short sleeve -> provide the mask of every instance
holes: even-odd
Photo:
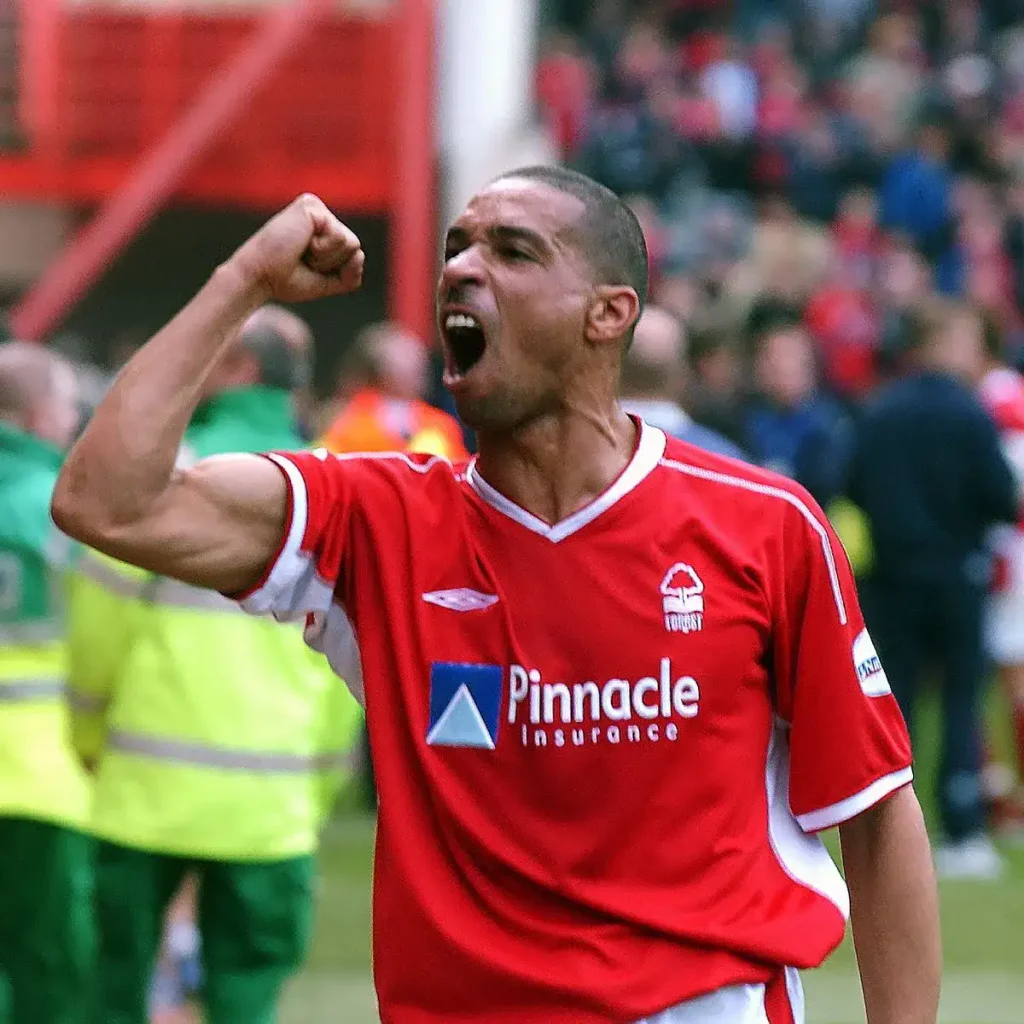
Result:
[[[849,561],[828,520],[806,492],[792,495],[783,541],[782,591],[774,618],[773,654],[778,714],[789,724],[791,810],[805,832],[816,832],[849,820],[912,781],[912,756],[906,726],[863,620]]]
[[[341,570],[353,500],[352,473],[347,471],[349,465],[321,450],[314,452],[274,452],[265,454],[284,474],[288,487],[289,508],[286,528],[279,550],[256,587],[245,593],[232,595],[246,611],[256,614],[271,614],[283,621],[299,620],[329,612]]]
[[[333,454],[320,449],[300,452],[274,452],[265,454],[284,474],[288,487],[289,512],[280,548],[258,585],[247,593],[231,595],[248,612],[259,615],[271,614],[283,621],[306,621],[308,642],[320,634],[329,613],[339,614],[338,604],[348,605],[353,593],[354,564],[360,560],[356,552],[375,567],[382,550],[393,551],[406,532],[408,518],[422,514],[422,505],[437,493],[428,489],[428,480],[455,480],[451,465],[445,458],[426,454],[384,453]],[[337,669],[339,659],[347,664],[353,659],[339,655],[331,660]]]

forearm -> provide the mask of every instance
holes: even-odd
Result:
[[[841,827],[842,850],[847,883],[850,891],[853,932],[869,1024],[936,1024],[941,971],[941,947],[937,895],[929,843],[919,805],[912,788],[908,786],[880,805]]]
[[[125,523],[141,517],[169,486],[183,436],[200,398],[202,385],[233,336],[265,297],[256,282],[231,260],[218,269],[191,302],[129,361],[96,411],[84,433],[69,454],[54,497],[54,505],[83,521]]]

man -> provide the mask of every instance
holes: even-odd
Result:
[[[935,854],[939,872],[950,877],[991,878],[1001,873],[1000,857],[985,833],[980,774],[980,693],[985,674],[982,640],[982,619],[990,565],[984,552],[986,535],[993,523],[1014,521],[1019,514],[1018,489],[1001,451],[997,430],[972,391],[971,378],[981,344],[982,320],[968,307],[938,304],[919,314],[912,372],[885,388],[866,408],[860,422],[850,481],[850,497],[869,519],[875,556],[866,591],[868,618],[897,697],[911,726],[916,698],[926,663],[936,659],[940,664],[944,723],[938,796],[945,841]]]
[[[348,617],[357,631],[380,800],[374,882],[375,983],[385,1024],[486,1020],[492,1024],[795,1019],[801,1011],[797,967],[821,962],[842,939],[848,892],[814,831],[840,823],[869,1020],[935,1022],[940,961],[935,893],[924,826],[912,788],[908,737],[863,627],[846,561],[819,510],[801,489],[779,477],[691,448],[621,413],[615,399],[622,358],[646,292],[647,256],[637,220],[612,193],[575,172],[538,167],[508,174],[478,194],[448,232],[437,301],[449,390],[479,439],[479,458],[460,469],[437,457],[394,454],[332,458],[326,453],[234,457],[175,473],[174,449],[224,339],[256,304],[344,293],[359,286],[364,258],[357,239],[313,196],[303,196],[246,243],[123,373],[65,466],[52,507],[61,527],[117,555],[238,597],[251,611],[306,616],[310,639],[338,665],[348,653],[334,649]]]
[[[396,325],[385,323],[366,328],[357,338],[341,380],[342,390],[350,395],[322,438],[321,445],[333,453],[391,451],[413,451],[440,455],[455,461],[467,456],[460,426],[453,417],[425,402],[422,397],[427,391],[429,362],[427,349],[421,341]]]
[[[289,310],[279,305],[268,303],[255,312],[245,326],[244,331],[250,333],[266,329],[272,332],[286,344],[292,359],[293,386],[291,390],[299,430],[305,440],[312,442],[315,436],[315,425],[318,402],[313,387],[314,335],[306,321]]]
[[[696,423],[678,403],[677,398],[685,389],[686,339],[684,326],[676,316],[664,308],[647,305],[635,328],[633,341],[624,358],[620,388],[623,409],[672,436],[703,449],[739,459],[746,458],[740,448],[715,431]]]
[[[84,1024],[89,1020],[88,993],[92,967],[91,862],[88,838],[81,832],[88,813],[88,781],[73,749],[66,695],[68,672],[62,601],[68,553],[47,512],[65,447],[70,443],[78,422],[75,379],[70,366],[47,350],[26,343],[10,342],[0,345],[0,1020],[17,1024]]]
[[[334,793],[344,778],[358,720],[356,705],[321,656],[306,648],[299,628],[240,616],[237,606],[220,595],[95,557],[81,564],[92,579],[78,591],[74,619],[79,630],[94,635],[91,672],[79,671],[102,713],[104,727],[98,746],[92,829],[97,837],[97,882],[99,1010],[96,1024],[143,1024],[147,1019],[147,998],[167,908],[186,877],[195,876],[203,966],[203,998],[208,1024],[270,1024],[283,983],[302,963],[309,938],[317,836]],[[190,463],[227,452],[300,447],[292,402],[296,358],[288,339],[264,317],[256,317],[233,335],[203,385],[202,398],[177,457],[178,472],[188,476]],[[186,911],[171,935],[171,955],[188,956]],[[174,992],[160,991],[161,1003],[173,1002]]]
[[[988,654],[996,665],[1012,718],[1012,730],[1019,780],[1024,780],[1024,512],[1022,508],[1022,514],[1015,524],[998,526],[992,536],[998,563],[994,593],[990,596],[986,632]],[[993,418],[1000,433],[1004,453],[1020,486],[1024,479],[1024,376],[1007,365],[1003,354],[1002,333],[991,317],[985,317],[984,349],[979,346],[974,378],[983,403]],[[1020,797],[1014,793],[996,802],[994,810],[997,825],[1017,835],[1024,821]]]
[[[754,373],[758,394],[746,413],[747,447],[760,464],[798,481],[824,508],[829,506],[841,490],[850,445],[849,424],[839,404],[820,391],[812,342],[806,330],[800,323],[783,318],[767,325],[758,339],[754,357]]]

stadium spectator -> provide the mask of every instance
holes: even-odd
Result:
[[[754,359],[756,392],[746,412],[747,449],[760,464],[800,482],[826,508],[842,489],[850,439],[848,421],[838,404],[820,390],[817,382],[813,346],[805,329],[797,322],[770,324],[757,341]]]
[[[1022,510],[1022,517],[1013,525],[998,526],[994,532],[993,545],[997,563],[986,623],[987,653],[996,665],[1011,717],[1016,773],[1010,777],[1024,782],[1024,514]],[[1002,330],[990,315],[986,320],[984,357],[978,360],[975,379],[983,401],[999,428],[1005,454],[1020,487],[1024,485],[1024,376],[1006,364]],[[993,815],[998,829],[1016,836],[1024,832],[1024,787],[1015,792],[1011,783],[1010,791],[993,793]]]
[[[725,437],[694,420],[680,403],[679,398],[686,390],[687,340],[684,326],[671,312],[657,306],[647,305],[636,326],[633,341],[623,361],[621,391],[623,407],[669,435],[705,450],[741,459],[745,457],[743,451]]]
[[[24,342],[4,342],[0,344],[0,864],[0,1016],[11,1024],[91,1024],[94,963],[91,842],[87,835],[90,788],[76,746],[75,699],[80,696],[70,670],[63,607],[67,580],[73,561],[69,544],[54,528],[47,511],[63,454],[79,423],[74,372],[64,360],[45,348]]]
[[[987,530],[997,522],[1014,523],[1020,512],[1018,489],[995,427],[973,392],[983,345],[983,320],[972,308],[935,302],[918,315],[916,345],[909,354],[910,372],[885,387],[869,402],[860,419],[848,493],[869,519],[876,556],[865,590],[865,613],[893,690],[913,731],[914,716],[925,669],[933,661],[939,662],[943,711],[942,752],[938,786],[944,841],[935,854],[939,871],[949,877],[989,879],[1001,873],[1001,859],[986,834],[981,785],[980,702],[985,670],[981,625],[991,566],[985,547]]]
[[[334,453],[361,451],[416,451],[442,455],[456,461],[466,455],[461,428],[454,418],[429,404],[422,398],[429,386],[429,353],[422,341],[396,325],[384,323],[364,329],[355,341],[339,377],[338,389],[341,406],[318,443]]]
[[[919,129],[915,148],[893,159],[887,170],[880,185],[881,222],[889,230],[905,234],[932,259],[941,256],[948,247],[953,220],[953,177],[948,163],[950,144],[948,131],[944,125],[935,121],[924,123]]]

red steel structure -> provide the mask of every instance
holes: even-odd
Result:
[[[397,0],[380,16],[347,12],[332,0],[291,0],[251,9],[111,7],[50,0],[21,0],[16,8],[20,41],[18,124],[25,145],[0,154],[0,197],[97,206],[97,213],[11,313],[12,328],[23,338],[43,339],[158,209],[171,199],[272,210],[302,191],[314,191],[338,211],[389,217],[391,315],[422,336],[429,336],[434,245],[434,0]]]

